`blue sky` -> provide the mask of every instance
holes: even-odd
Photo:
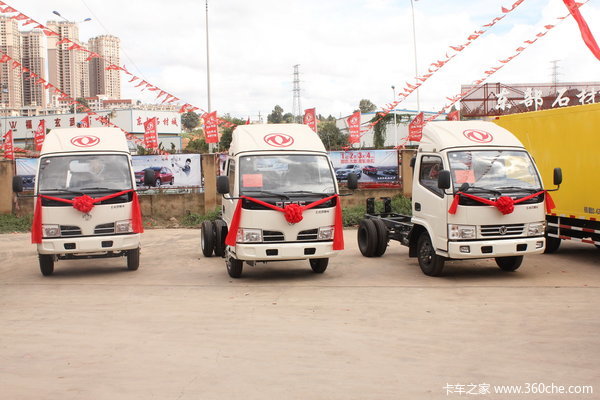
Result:
[[[266,116],[277,103],[287,111],[292,109],[293,65],[300,64],[302,108],[316,107],[319,114],[349,115],[365,97],[380,107],[393,100],[392,84],[398,89],[415,76],[410,0],[306,0],[302,1],[262,0],[209,0],[211,90],[212,108],[241,118]],[[205,26],[204,1],[172,0],[119,1],[115,0],[15,0],[6,2],[43,23],[55,18],[53,9],[72,20],[93,19],[80,25],[82,39],[108,33],[121,37],[123,50],[122,61],[134,74],[197,106],[207,109]],[[419,93],[421,109],[438,110],[446,103],[445,98],[457,94],[461,85],[480,78],[486,69],[497,64],[496,60],[512,55],[514,49],[549,23],[567,12],[562,0],[525,0],[518,8],[476,41],[422,86]],[[419,73],[424,73],[431,62],[443,58],[448,46],[463,43],[468,35],[501,13],[501,6],[509,7],[515,0],[419,0],[414,2]],[[489,82],[518,83],[551,81],[551,60],[559,60],[559,79],[563,81],[600,81],[600,63],[584,45],[574,20],[568,19],[491,78]],[[600,0],[592,0],[580,10],[600,42]],[[149,101],[153,100],[123,80],[123,97]],[[414,93],[398,107],[416,109],[416,97]]]

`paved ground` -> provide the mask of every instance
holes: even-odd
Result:
[[[346,252],[332,261],[325,275],[313,274],[306,261],[245,267],[243,280],[232,280],[228,276],[222,259],[201,257],[198,230],[150,230],[143,235],[142,267],[136,272],[125,271],[125,259],[70,261],[57,262],[54,276],[44,278],[39,272],[35,251],[26,234],[0,235],[0,397],[4,399],[451,399],[596,399],[600,398],[600,252],[592,246],[568,243],[556,254],[529,257],[517,273],[504,273],[491,261],[449,263],[445,278],[425,277],[403,247],[393,242],[382,259],[364,259],[357,250],[354,230],[346,230]],[[486,392],[486,385],[522,385],[524,391],[527,383],[541,383],[547,392],[552,385],[593,385],[594,395],[525,395],[465,394],[458,391]]]

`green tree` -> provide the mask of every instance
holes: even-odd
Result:
[[[229,149],[232,139],[232,135],[235,127],[224,127],[221,131],[221,137],[219,149],[224,150]],[[247,121],[242,119],[233,117],[233,118],[227,115],[222,118],[236,125],[243,125]]]
[[[377,123],[373,127],[374,132],[373,141],[373,145],[376,149],[383,148],[385,145],[387,125],[391,123],[392,125],[394,122],[394,113],[390,113],[385,116]],[[396,114],[396,125],[409,123],[411,118],[409,114]],[[375,122],[380,116],[380,114],[376,114],[369,122]]]
[[[338,150],[343,147],[348,146],[348,134],[343,134],[340,130],[336,125],[335,121],[325,121],[319,122],[318,127],[318,134],[324,144],[328,150]]]
[[[363,113],[367,113],[375,111],[377,108],[377,106],[367,99],[361,99],[359,103],[359,110]]]
[[[269,123],[282,123],[283,121],[283,108],[278,105],[276,105],[271,113],[267,117],[268,124]]]
[[[289,113],[285,113],[282,117],[283,122],[286,123],[291,123],[295,122],[293,114],[288,112]]]
[[[181,117],[181,123],[183,127],[186,131],[190,132],[196,128],[199,124],[200,120],[199,115],[192,111],[189,112],[183,113]]]
[[[194,139],[189,141],[184,151],[188,153],[208,153],[209,149],[209,147],[204,138],[200,138],[198,139]]]

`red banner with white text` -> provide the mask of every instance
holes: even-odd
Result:
[[[305,109],[303,120],[303,123],[307,125],[316,133],[317,131],[316,115],[316,111],[315,108]]]
[[[357,111],[351,115],[347,120],[347,122],[350,134],[349,139],[349,143],[354,144],[360,142],[360,131],[361,115],[360,111]]]
[[[144,124],[145,133],[144,134],[144,138],[145,146],[150,149],[158,149],[158,141],[156,125],[157,124],[156,117],[147,120]]]
[[[41,151],[42,145],[44,141],[46,132],[45,124],[45,120],[41,120],[38,125],[37,129],[36,129],[34,138],[35,146],[35,150],[37,151]]]
[[[13,138],[13,134],[12,130],[10,130],[3,136],[4,140],[4,144],[3,147],[4,153],[4,157],[7,159],[14,160],[14,153]]]
[[[409,125],[409,140],[414,141],[420,141],[422,137],[422,132],[424,124],[424,113],[420,112],[413,120]]]
[[[218,136],[217,125],[218,123],[216,110],[212,112],[205,114],[204,118],[205,120],[205,137],[206,143],[218,143]]]

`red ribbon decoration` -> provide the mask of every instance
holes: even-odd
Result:
[[[579,10],[580,4],[578,4],[573,0],[563,0],[569,11],[578,24],[583,41],[595,57],[600,61],[600,49],[596,41],[585,20],[581,14]]]
[[[97,198],[92,198],[86,194],[76,197],[72,200],[43,195],[37,195],[37,197],[31,231],[31,243],[42,243],[42,198],[61,202],[73,205],[74,208],[83,213],[89,213],[97,203],[132,192],[133,194],[131,213],[132,227],[135,233],[144,233],[141,211],[139,204],[139,200],[137,192],[133,190],[127,190]]]
[[[307,205],[303,206],[296,204],[290,204],[282,208],[273,205],[251,197],[245,196],[241,196],[237,204],[225,242],[228,246],[235,246],[241,217],[243,199],[251,201],[255,203],[283,213],[286,219],[286,221],[293,224],[299,222],[303,219],[302,214],[303,211],[314,207],[324,203],[334,198],[337,198],[335,213],[334,231],[333,246],[333,250],[344,250],[343,229],[343,225],[341,203],[339,196],[336,194],[331,196],[321,199]]]
[[[494,201],[459,191],[455,195],[452,203],[448,211],[451,214],[456,214],[460,198],[461,195],[488,205],[495,206],[504,215],[512,213],[514,210],[514,205],[538,196],[541,194],[545,194],[546,206],[546,212],[549,213],[556,207],[552,198],[547,190],[543,190],[536,193],[517,199],[513,199],[509,197],[503,196]]]

